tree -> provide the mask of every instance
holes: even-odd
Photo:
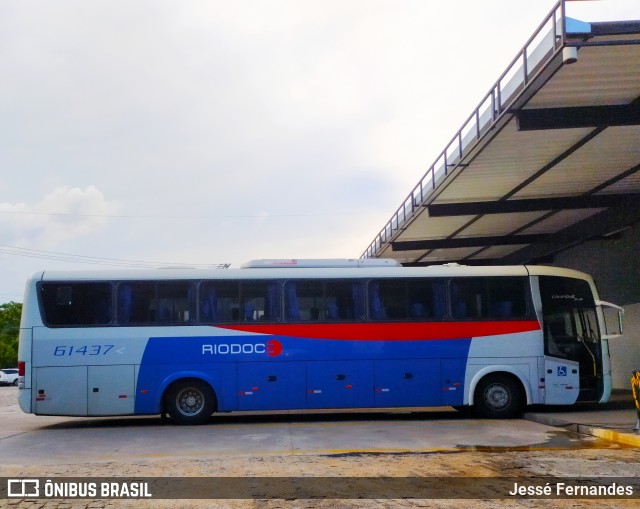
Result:
[[[17,366],[18,360],[18,340],[22,308],[22,304],[14,302],[11,302],[0,305],[0,368]]]

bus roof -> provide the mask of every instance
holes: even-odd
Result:
[[[447,264],[422,267],[366,267],[331,267],[297,268],[282,267],[274,268],[228,269],[224,270],[176,268],[166,269],[83,270],[73,271],[40,271],[32,276],[32,280],[48,281],[143,280],[160,280],[241,279],[338,278],[433,277],[465,277],[551,275],[585,279],[591,279],[589,275],[575,270],[545,266],[471,266]]]

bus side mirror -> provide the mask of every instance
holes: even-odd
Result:
[[[595,302],[597,306],[601,307],[604,318],[605,332],[602,336],[602,339],[610,339],[622,336],[623,332],[623,319],[624,309],[621,307],[605,301],[597,300]],[[610,324],[616,328],[612,331],[609,331]]]

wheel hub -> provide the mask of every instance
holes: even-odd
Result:
[[[493,408],[496,409],[504,408],[509,402],[509,393],[504,387],[500,386],[489,386],[485,394],[485,399],[488,405]]]
[[[177,406],[180,412],[184,415],[194,415],[201,411],[204,401],[202,394],[192,389],[187,389],[180,393],[177,399],[178,404]]]

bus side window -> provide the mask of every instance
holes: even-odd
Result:
[[[407,281],[403,279],[381,279],[370,282],[369,289],[369,309],[371,318],[375,320],[405,320],[409,318],[410,314],[407,290]]]
[[[453,278],[450,283],[451,307],[451,312],[454,319],[476,319],[484,317],[487,313],[486,311],[487,301],[484,281],[479,278]]]
[[[409,317],[413,320],[439,320],[444,318],[446,306],[445,284],[443,280],[431,278],[423,278],[421,279],[412,279],[408,281]]]
[[[368,298],[369,302],[369,311],[370,317],[374,320],[383,320],[385,317],[384,309],[381,298],[380,293],[380,283],[376,281],[369,284]]]
[[[234,281],[205,281],[200,286],[200,321],[207,323],[216,323],[235,322],[239,321],[240,291],[239,283]]]
[[[436,319],[442,319],[446,317],[447,309],[446,282],[443,280],[433,282],[432,288],[434,317]]]
[[[112,284],[103,282],[89,283],[43,283],[40,288],[44,315],[43,319],[46,324],[52,326],[102,326],[109,325],[112,321]]]
[[[301,316],[300,309],[298,301],[297,292],[297,286],[296,282],[288,281],[285,285],[285,314],[287,321],[296,322],[301,320]]]
[[[450,283],[451,311],[454,318],[463,319],[507,319],[522,318],[527,316],[527,303],[528,295],[526,277],[499,276],[490,278],[451,278]]]
[[[285,316],[289,322],[323,321],[331,322],[361,319],[363,314],[361,307],[362,292],[359,282],[324,280],[290,280],[285,283]]]
[[[239,313],[240,317],[243,321],[267,321],[274,322],[280,319],[279,283],[276,281],[265,282],[261,281],[242,281],[240,284],[240,290],[241,304],[238,308],[243,312]]]
[[[205,281],[200,286],[200,321],[207,323],[231,323],[261,321],[278,321],[280,316],[279,307],[279,283],[275,281],[268,282],[252,281]]]
[[[440,279],[423,278],[407,279],[382,279],[370,281],[368,288],[368,299],[369,315],[372,320],[400,320],[423,321],[430,320],[434,318],[438,320],[444,318],[446,311],[446,304],[445,281]]]
[[[193,304],[193,294],[190,283],[180,282],[133,282],[129,283],[120,283],[118,291],[118,319],[121,324],[128,325],[163,324],[168,325],[183,324],[191,321]]]
[[[192,284],[185,282],[162,282],[157,284],[157,291],[155,301],[155,306],[157,313],[157,322],[167,324],[178,324],[190,322],[193,315],[193,297]]]
[[[363,314],[361,299],[362,295],[360,283],[356,281],[326,281],[324,285],[325,319],[331,321],[360,320]]]
[[[155,322],[156,314],[156,310],[153,302],[155,295],[155,283],[145,282],[136,282],[134,283],[126,283],[120,284],[118,293],[119,299],[118,319],[120,323],[124,325],[137,324],[146,324]]]
[[[511,317],[513,312],[513,302],[506,300],[502,301],[492,302],[491,307],[491,316],[496,317],[502,318],[507,317]]]
[[[218,321],[218,304],[216,290],[213,285],[203,285],[200,296],[200,317],[201,321],[210,322],[214,323]]]
[[[505,276],[506,277],[496,277],[487,279],[488,295],[490,305],[489,310],[491,318],[521,318],[528,315],[528,308],[527,304],[528,294],[528,282],[526,278]]]

